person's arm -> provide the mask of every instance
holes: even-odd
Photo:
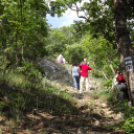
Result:
[[[62,60],[64,65],[65,65],[65,58],[62,59],[64,60]]]
[[[82,65],[79,65],[78,68],[79,73],[83,72],[81,70]]]
[[[88,67],[88,71],[89,69],[91,73],[92,71],[94,70],[90,67]]]
[[[62,62],[63,60],[63,65],[66,69],[67,68],[65,62],[65,58],[63,58]]]

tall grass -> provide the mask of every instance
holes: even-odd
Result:
[[[106,102],[109,102],[114,100],[114,95],[111,89],[98,89],[100,90],[96,90],[92,92],[92,94],[93,96],[102,100]]]
[[[11,72],[7,72],[9,73],[5,73],[4,77],[0,78],[2,82],[0,91],[2,94],[1,98],[2,97],[6,96],[12,105],[8,106],[10,109],[10,106],[15,108],[18,109],[26,111],[29,106],[31,109],[39,109],[39,107],[42,107],[42,109],[47,109],[48,112],[52,110],[53,112],[55,109],[59,109],[60,112],[64,112],[63,113],[68,111],[69,113],[71,112],[73,107],[74,107],[74,103],[71,103],[75,101],[75,100],[72,96],[72,95],[65,91],[62,91],[60,90],[61,86],[59,85],[56,86],[56,83],[46,79],[44,79],[41,81],[36,81],[36,77],[34,81],[34,82],[28,79],[23,75],[22,74],[18,74]],[[20,97],[22,101],[18,103],[18,98],[20,101]],[[11,92],[9,94],[5,93],[7,92]],[[45,87],[43,86],[44,84],[45,82]],[[3,106],[2,104],[1,107]],[[16,91],[17,89],[17,93]]]

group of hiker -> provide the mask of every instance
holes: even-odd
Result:
[[[86,87],[86,92],[89,91],[89,80],[88,73],[89,73],[94,70],[90,67],[89,68],[89,63],[85,57],[84,60],[80,65],[78,65],[75,63],[73,63],[73,65],[71,69],[71,73],[74,84],[74,87],[79,90],[80,93],[84,92],[83,91],[83,84],[85,81]],[[121,70],[122,69],[118,69],[115,71],[115,75],[112,82],[112,89],[115,96],[115,100],[118,101],[122,101],[126,99],[130,102],[129,99],[128,90],[126,82]],[[57,59],[57,62],[60,63],[61,63],[66,67],[65,63],[65,59],[63,55],[61,54],[60,54]]]
[[[90,67],[89,66],[89,61],[88,63],[86,58],[84,58],[84,63],[83,61],[80,65],[76,66],[78,65],[75,63],[73,63],[73,67],[71,68],[71,72],[74,84],[74,87],[79,90],[80,88],[80,91],[78,92],[82,93],[83,91],[83,85],[85,81],[86,85],[86,91],[90,90],[89,89],[89,82],[88,73],[94,70]]]
[[[74,87],[79,90],[80,93],[84,92],[83,91],[83,85],[85,81],[86,85],[86,91],[90,90],[89,89],[89,82],[88,73],[94,70],[90,67],[89,68],[89,63],[85,57],[84,60],[81,64],[77,66],[77,64],[75,63],[73,63],[73,67],[71,69],[71,73],[74,84]],[[57,59],[57,62],[60,63],[61,63],[66,67],[65,63],[65,59],[63,55],[61,54],[60,54]]]

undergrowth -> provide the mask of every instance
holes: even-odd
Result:
[[[35,109],[37,111],[41,111],[46,113],[57,114],[69,114],[78,113],[77,108],[76,110],[75,105],[73,102],[74,99],[71,94],[70,94],[65,91],[60,91],[56,86],[52,86],[51,84],[46,81],[45,84],[45,88],[43,85],[44,80],[42,78],[40,74],[35,71],[37,73],[34,73],[35,75],[28,77],[29,73],[28,71],[27,74],[21,73],[19,73],[15,71],[6,71],[2,78],[1,76],[0,79],[1,81],[0,86],[1,84],[0,91],[0,115],[2,115],[2,113],[6,113],[7,118],[14,118],[18,120],[24,115],[22,114],[30,113],[34,113]],[[34,68],[33,71],[34,72]]]
[[[1,80],[0,87],[0,116],[5,116],[9,119],[12,118],[16,121],[16,125],[15,127],[17,130],[19,126],[21,121],[27,113],[34,114],[37,112],[35,111],[40,111],[43,113],[47,113],[59,115],[68,114],[79,114],[78,110],[75,106],[75,99],[72,95],[65,91],[61,91],[60,89],[62,84],[61,85],[57,85],[57,84],[58,83],[49,81],[42,76],[40,71],[32,66],[33,65],[24,65],[23,67],[13,71],[9,70],[6,70],[4,74],[0,76],[0,82]],[[116,128],[122,128],[127,130],[129,134],[130,134],[134,133],[134,108],[128,107],[127,102],[121,103],[117,103],[114,99],[114,95],[111,89],[107,89],[103,87],[102,88],[101,90],[96,90],[92,92],[92,97],[94,98],[98,98],[108,103],[109,107],[113,110],[113,112],[117,113],[121,112],[124,113],[124,121],[111,127]],[[94,100],[92,100],[92,107],[94,107]],[[121,106],[123,108],[117,108]],[[64,83],[63,86],[65,86]]]
[[[119,123],[112,126],[110,127],[113,129],[124,129],[128,132],[125,133],[130,134],[134,134],[134,107],[130,107],[132,106],[128,105],[128,101],[126,100],[125,100],[122,102],[118,101],[120,102],[115,101],[114,99],[114,95],[112,90],[110,89],[103,89],[101,90],[97,90],[93,92],[93,96],[99,98],[104,101],[107,102],[108,106],[109,104],[109,107],[115,114],[120,113],[124,114],[124,118],[122,122]]]

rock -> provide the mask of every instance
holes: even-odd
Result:
[[[97,113],[92,113],[91,112],[90,117],[96,118],[95,119],[99,120],[103,117]]]
[[[83,117],[85,118],[90,117],[90,113],[88,112],[86,112]]]
[[[81,99],[85,96],[82,94],[76,93],[72,93],[73,96],[78,99]]]
[[[52,94],[56,95],[60,95],[60,92],[55,92]]]
[[[52,78],[54,79],[58,79],[58,76],[55,74],[53,74]]]
[[[46,78],[49,79],[57,80],[57,81],[69,84],[70,85],[74,84],[73,83],[72,78],[69,72],[67,71],[69,70],[67,70],[59,64],[55,63],[54,62],[43,59],[40,63],[44,68],[45,70]]]
[[[67,79],[64,80],[65,83],[69,83],[69,80]]]
[[[46,98],[54,100],[52,99],[55,99],[55,96],[51,95],[47,96],[46,97]]]
[[[105,113],[103,110],[102,111],[101,109],[100,113],[103,117]]]
[[[77,133],[78,134],[84,134],[85,132],[83,128],[78,128]]]
[[[102,108],[106,108],[107,106],[107,104],[105,103],[103,103],[101,104]]]
[[[12,90],[15,91],[19,91],[21,89],[15,88],[17,87],[12,87]]]
[[[84,134],[102,134],[101,132],[93,131],[89,130]],[[106,133],[102,133],[104,134]]]
[[[88,109],[88,105],[83,105],[85,106],[82,106],[78,109],[80,110],[84,110]]]

